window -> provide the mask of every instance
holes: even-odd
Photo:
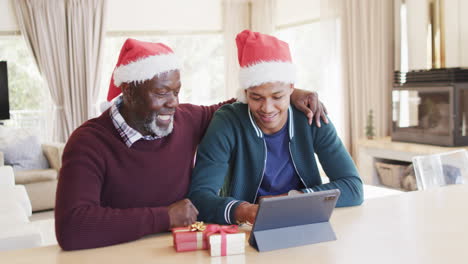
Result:
[[[0,61],[7,61],[8,71],[9,96],[10,106],[10,120],[3,121],[7,126],[26,129],[35,134],[43,141],[50,140],[51,132],[50,134],[52,121],[50,118],[52,109],[52,105],[49,93],[30,52],[24,40],[21,36],[0,36]]]
[[[189,103],[205,105],[217,103],[226,100],[224,93],[224,55],[223,38],[222,34],[206,33],[208,34],[167,35],[151,35],[133,36],[131,37],[143,41],[160,42],[165,44],[172,48],[182,63],[181,76],[182,87],[179,99],[181,103]],[[107,36],[105,43],[103,65],[103,69],[101,81],[101,91],[99,101],[105,101],[107,96],[108,89],[111,76],[119,56],[120,50],[127,37],[115,36]]]
[[[345,134],[344,109],[344,90],[341,81],[341,60],[339,30],[339,19],[328,19],[326,20],[318,20],[298,25],[286,27],[278,30],[275,35],[280,39],[286,41],[289,45],[291,50],[293,62],[295,63],[297,71],[297,82],[295,86],[302,89],[311,90],[318,92],[319,98],[325,105],[328,111],[329,116],[336,128],[338,134],[342,139]]]
[[[278,30],[275,35],[280,39],[288,43],[292,54],[294,64],[296,65],[297,75],[297,83],[294,85],[302,89],[313,90],[319,92],[320,88],[320,76],[321,72],[320,63],[320,42],[316,40],[320,33],[320,22],[312,23],[297,26],[289,27],[285,29]]]

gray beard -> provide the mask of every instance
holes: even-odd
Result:
[[[171,121],[167,128],[164,129],[158,126],[157,126],[156,122],[157,114],[154,114],[150,119],[145,122],[144,126],[146,131],[157,136],[158,137],[164,137],[168,135],[172,132],[173,128],[174,118],[172,115],[171,120]]]

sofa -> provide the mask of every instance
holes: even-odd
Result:
[[[55,206],[55,198],[58,176],[61,165],[61,159],[65,143],[48,143],[41,145],[43,153],[47,160],[50,168],[46,169],[22,170],[15,171],[14,174],[15,184],[24,186],[30,199],[33,212],[53,209]],[[4,160],[3,153],[0,151],[0,166],[4,165]]]
[[[31,204],[25,188],[23,185],[15,185],[14,175],[12,167],[8,166],[0,166],[0,192],[2,195],[2,199],[0,199],[0,251],[19,249],[41,246],[43,241],[41,232],[34,224],[29,221],[29,217],[31,216]]]

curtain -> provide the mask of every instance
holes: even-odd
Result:
[[[373,110],[375,133],[377,137],[388,136],[390,131],[391,109],[391,95],[394,61],[393,2],[386,0],[344,0],[340,2],[343,44],[343,77],[347,103],[348,129],[350,144],[350,150],[353,156],[357,158],[357,143],[359,139],[365,137],[365,128],[369,111]]]
[[[101,58],[103,54],[103,48],[105,33],[105,7],[106,1],[100,0],[69,0],[67,8],[67,20],[69,27],[69,50],[70,64],[72,76],[70,84],[72,95],[70,96],[71,114],[78,113],[73,119],[79,122],[73,126],[79,125],[86,120],[96,116],[98,108],[96,104],[100,89],[101,65]]]
[[[15,9],[20,29],[34,57],[40,71],[46,82],[55,106],[55,119],[52,139],[56,141],[65,142],[74,129],[80,125],[95,113],[95,107],[98,90],[100,64],[105,30],[104,25],[106,0],[19,0],[14,2]]]

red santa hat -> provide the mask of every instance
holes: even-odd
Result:
[[[294,84],[296,77],[294,64],[292,62],[289,46],[286,42],[280,40],[272,36],[250,31],[251,30],[245,30],[237,35],[236,40],[238,51],[238,58],[241,69],[239,75],[241,89],[237,92],[238,100],[242,102],[246,102],[244,90],[250,87],[260,85],[269,82],[280,82]]]
[[[121,50],[118,61],[113,73],[108,93],[107,100],[110,101],[121,93],[121,89],[119,87],[122,83],[141,82],[152,79],[157,75],[168,71],[180,69],[178,59],[171,48],[161,43],[154,43],[141,41],[129,38],[124,44]]]

